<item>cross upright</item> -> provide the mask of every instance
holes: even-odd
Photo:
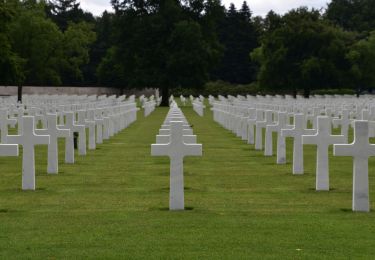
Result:
[[[30,116],[23,116],[22,120],[23,122],[23,129],[22,134],[18,135],[8,135],[8,143],[13,144],[17,144],[22,145],[23,149],[22,175],[22,190],[35,190],[35,145],[39,145],[43,144],[48,145],[50,140],[49,135],[36,135],[34,131],[35,127],[34,117]]]
[[[375,145],[369,143],[369,126],[368,121],[364,121],[360,120],[354,122],[354,141],[350,144],[334,144],[334,156],[353,156],[353,184],[352,207],[352,211],[361,211],[370,212],[369,195],[368,161],[369,157],[375,156]]]
[[[284,129],[290,129],[293,127],[292,126],[288,124],[287,119],[288,120],[287,112],[279,112],[278,115],[278,121],[276,124],[272,125],[268,125],[266,128],[265,149],[264,154],[266,156],[272,156],[273,152],[273,142],[272,133],[275,132],[277,133],[277,164],[285,164],[286,162],[286,144],[285,137],[281,135],[281,130]]]
[[[285,137],[292,137],[293,139],[293,174],[303,174],[304,172],[303,161],[303,151],[302,136],[305,135],[313,135],[317,132],[316,131],[315,129],[307,129],[305,128],[306,124],[305,115],[303,114],[295,114],[294,117],[294,127],[291,129],[282,129],[281,131],[281,135]]]
[[[66,138],[66,139],[70,137],[70,130],[66,129],[60,129],[57,125],[57,114],[47,114],[47,129],[37,129],[34,131],[38,134],[50,135],[50,142],[48,146],[48,154],[47,173],[53,174],[57,174],[58,172],[58,138]]]
[[[255,145],[255,149],[258,150],[262,150],[263,144],[262,145],[263,128],[266,128],[267,125],[271,125],[273,122],[272,115],[273,117],[273,111],[269,110],[266,110],[265,113],[265,119],[261,121],[257,121],[256,124],[256,128]]]
[[[183,130],[183,121],[171,121],[171,130],[169,143],[165,144],[151,144],[151,156],[168,156],[170,159],[170,195],[169,206],[170,210],[184,210],[184,186],[183,165],[183,161],[184,157],[189,156],[202,156],[202,144],[188,144],[184,143]]]
[[[0,112],[0,123],[1,139],[1,143],[5,144],[7,143],[8,129],[8,125],[15,125],[17,122],[17,120],[8,118],[8,113],[7,109],[1,109]]]
[[[316,190],[329,190],[329,174],[328,151],[329,145],[336,144],[341,144],[345,143],[345,137],[342,135],[331,135],[331,125],[330,118],[326,116],[318,116],[317,121],[317,133],[314,135],[303,135],[302,138],[303,144],[312,144],[317,145],[317,150],[316,173]]]

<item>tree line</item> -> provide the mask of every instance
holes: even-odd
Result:
[[[324,10],[309,9],[304,7],[294,9],[283,15],[271,11],[264,17],[254,16],[246,1],[238,9],[232,4],[226,9],[220,0],[111,0],[114,13],[104,12],[98,17],[82,10],[77,0],[0,0],[0,85],[11,85],[39,85],[102,86],[125,88],[140,88],[151,87],[161,89],[164,97],[168,97],[172,88],[200,88],[210,81],[222,81],[234,84],[256,84],[262,89],[269,92],[304,93],[307,97],[314,89],[350,88],[358,91],[371,90],[375,83],[375,0],[332,0]]]

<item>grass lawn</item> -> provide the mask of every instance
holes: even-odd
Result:
[[[352,159],[343,157],[330,158],[330,183],[332,191],[326,192],[315,192],[315,150],[313,146],[305,146],[305,175],[294,177],[291,173],[292,144],[288,138],[288,165],[275,165],[276,157],[264,157],[263,152],[255,151],[253,146],[248,145],[213,121],[211,112],[205,110],[205,117],[201,118],[188,106],[183,111],[203,146],[204,157],[190,157],[185,159],[185,203],[188,210],[181,212],[171,212],[167,211],[169,198],[169,158],[150,157],[150,144],[155,142],[155,136],[167,113],[167,108],[159,108],[146,119],[139,112],[139,118],[133,125],[85,156],[76,156],[76,164],[68,165],[63,163],[64,151],[60,149],[60,173],[56,175],[46,175],[46,147],[38,147],[36,154],[37,191],[21,191],[21,157],[0,157],[0,259],[76,259],[87,258],[106,259],[110,258],[153,259],[207,258],[228,259],[260,258],[287,259],[375,258],[375,213],[352,213],[351,208],[352,186]],[[370,159],[370,178],[371,208],[375,210],[375,159]]]

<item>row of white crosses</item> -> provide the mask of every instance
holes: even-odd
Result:
[[[142,107],[144,110],[144,117],[146,117],[150,115],[155,109],[157,104],[155,100],[149,100],[151,101],[146,101],[142,106]]]
[[[265,129],[265,140],[264,155],[269,156],[273,155],[272,138],[272,133],[277,132],[277,164],[286,163],[285,137],[293,137],[293,174],[303,174],[304,170],[303,163],[303,144],[315,144],[317,148],[316,175],[316,190],[329,190],[329,172],[328,151],[329,145],[334,145],[334,155],[350,156],[354,157],[353,180],[353,211],[369,211],[368,174],[368,157],[374,155],[375,147],[369,143],[369,137],[375,136],[375,105],[371,97],[367,96],[360,99],[349,96],[318,96],[307,100],[300,98],[294,99],[290,97],[274,96],[249,96],[245,97],[239,96],[235,97],[231,96],[225,97],[219,96],[217,101],[210,97],[210,103],[213,107],[214,120],[250,144],[255,144],[255,149],[263,150],[263,129]],[[348,133],[350,125],[354,127],[355,137],[352,144],[348,144]],[[341,128],[341,135],[331,135],[331,126]],[[310,121],[312,128],[306,128]],[[292,117],[293,125],[289,124]]]
[[[170,187],[169,210],[185,210],[184,197],[184,186],[183,163],[184,156],[202,156],[202,145],[196,143],[196,137],[182,112],[178,107],[176,103],[172,102],[167,116],[159,131],[159,135],[156,136],[156,144],[151,144],[151,156],[168,156],[170,159]]]
[[[137,107],[134,101],[120,102],[115,102],[116,105],[109,105],[103,106],[103,104],[108,104],[113,102],[103,102],[104,98],[100,97],[101,102],[96,102],[99,108],[73,111],[64,111],[64,109],[58,113],[47,113],[45,123],[44,129],[36,129],[37,115],[34,113],[35,109],[20,109],[18,110],[21,115],[14,118],[10,118],[8,109],[3,107],[0,111],[1,151],[0,156],[18,156],[18,145],[23,146],[22,171],[22,190],[35,190],[35,145],[48,145],[48,156],[47,173],[58,174],[58,138],[65,138],[65,163],[74,163],[74,133],[79,133],[79,155],[86,155],[86,128],[89,128],[89,149],[96,149],[96,143],[102,143],[103,139],[107,139],[123,129],[136,120]],[[8,126],[18,122],[18,135],[8,135]],[[39,99],[40,103],[49,103],[50,99]],[[95,107],[94,101],[91,101],[87,107]],[[62,125],[58,125],[58,116],[60,118]],[[57,109],[48,109],[53,111],[57,112]],[[72,110],[72,105],[67,107]],[[82,108],[82,104],[76,106]],[[75,120],[78,114],[78,121]],[[109,98],[113,101],[113,96]]]
[[[199,116],[203,117],[204,115],[204,110],[205,106],[201,100],[202,99],[196,98],[198,99],[194,99],[192,103],[193,109]]]

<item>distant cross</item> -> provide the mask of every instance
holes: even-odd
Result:
[[[93,109],[89,109],[83,113],[83,116],[86,112],[86,118],[82,120],[80,119],[81,113],[78,114],[79,123],[83,121],[86,126],[89,130],[89,149],[92,150],[96,149],[96,135],[95,137],[96,131],[96,125],[94,111]]]
[[[23,127],[23,119],[24,113],[25,111],[23,107],[21,107],[17,109],[17,120],[18,134],[21,135],[22,135]]]
[[[265,120],[264,119],[264,115],[263,110],[255,110],[255,116],[256,117],[250,117],[247,121],[248,132],[247,133],[247,143],[250,144],[254,144],[254,135],[255,137],[254,130],[255,125],[256,127],[256,122]],[[250,114],[254,113],[249,111]]]
[[[286,146],[285,137],[281,136],[281,130],[284,129],[289,129],[293,126],[287,124],[288,117],[287,116],[287,112],[279,112],[278,115],[278,121],[277,123],[273,125],[269,125],[266,127],[265,144],[265,148],[264,155],[267,156],[272,156],[273,154],[273,142],[272,133],[275,132],[277,133],[277,162],[278,164],[282,164],[286,163]]]
[[[23,122],[23,130],[21,135],[8,135],[8,143],[14,144],[18,144],[23,146],[23,160],[22,167],[23,171],[22,176],[22,190],[35,190],[35,145],[39,145],[43,144],[48,145],[50,140],[49,135],[36,135],[34,131],[35,127],[34,117],[30,116],[23,116],[22,120]]]
[[[101,109],[96,109],[94,113],[94,120],[96,124],[96,140],[97,144],[102,144],[103,142],[103,136],[104,120],[102,116],[103,110]]]
[[[50,142],[48,146],[48,154],[47,173],[56,174],[58,173],[58,138],[66,138],[70,137],[70,130],[64,129],[60,129],[57,125],[57,114],[47,114],[47,129],[37,129],[34,131],[38,134],[50,135]]]
[[[315,129],[307,129],[305,128],[306,124],[305,116],[302,114],[295,114],[294,119],[294,127],[291,129],[283,129],[281,132],[282,136],[287,137],[293,137],[293,174],[304,174],[303,159],[303,151],[302,136],[305,135],[313,135],[317,132],[316,131]]]
[[[7,109],[1,109],[0,112],[0,123],[1,139],[1,143],[5,144],[7,143],[8,129],[8,125],[12,125],[14,126],[17,122],[17,120],[15,119],[9,119],[8,117],[8,113]]]
[[[342,134],[345,138],[346,142],[348,142],[348,133],[349,127],[351,123],[350,115],[350,111],[348,110],[343,110],[341,115],[340,119],[336,118],[332,120],[332,123],[334,127],[336,127],[340,126],[341,128],[341,136]]]
[[[66,121],[64,125],[59,126],[60,129],[65,129],[70,130],[71,136],[66,139],[65,146],[65,163],[68,163],[73,164],[74,162],[74,134],[75,132],[79,133],[78,146],[79,150],[79,154],[84,155],[86,154],[86,141],[85,126],[75,124],[74,119],[74,113],[72,112],[65,112]]]
[[[265,113],[265,119],[261,121],[257,121],[256,124],[256,130],[255,145],[255,149],[258,150],[262,150],[263,145],[262,141],[263,137],[263,128],[266,128],[267,125],[271,125],[273,122],[272,115],[273,117],[273,111],[269,110],[268,109]]]
[[[353,188],[352,211],[361,211],[370,212],[369,195],[368,161],[369,157],[375,156],[375,145],[369,143],[369,128],[368,121],[354,121],[354,141],[350,144],[338,144],[334,145],[334,156],[353,156]]]
[[[329,190],[329,173],[328,150],[330,144],[336,144],[345,143],[345,137],[341,135],[331,135],[331,125],[330,118],[325,116],[318,116],[317,121],[317,125],[318,127],[316,135],[303,135],[303,144],[312,144],[317,145],[317,151],[316,174],[316,190]]]
[[[249,109],[248,109],[246,114],[245,115],[241,117],[241,139],[245,141],[246,140],[248,139],[248,120],[250,119],[254,119],[256,114],[256,110],[251,108]]]
[[[184,186],[183,165],[183,161],[184,157],[189,156],[202,156],[202,144],[188,144],[184,143],[183,130],[183,121],[170,121],[171,127],[170,140],[168,144],[152,144],[151,148],[151,152],[152,156],[169,156],[170,160],[170,200],[169,204],[170,210],[184,210]]]

